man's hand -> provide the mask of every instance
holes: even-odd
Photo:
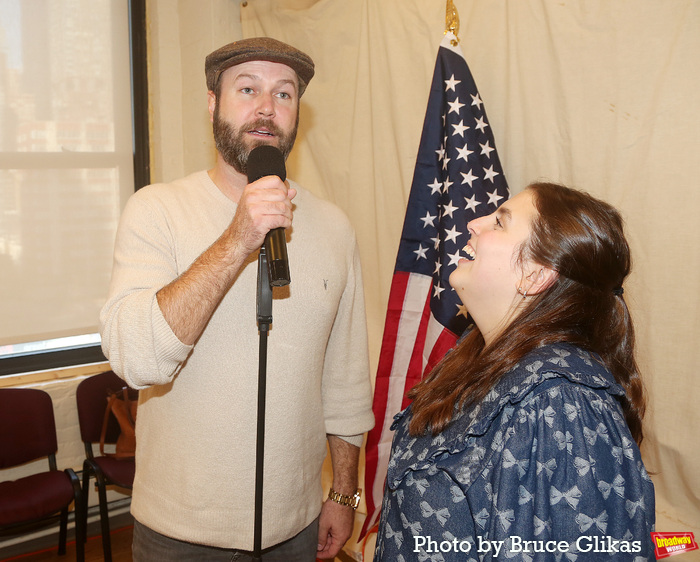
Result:
[[[321,559],[329,559],[335,557],[352,534],[355,514],[355,510],[351,507],[342,505],[329,499],[323,504],[319,520],[318,550],[317,557]],[[340,494],[353,496],[357,488],[358,476],[359,448],[334,435],[327,435],[333,470],[333,489]]]
[[[324,559],[331,559],[335,557],[352,534],[354,521],[355,511],[350,507],[341,505],[329,499],[323,504],[319,520],[319,529],[317,558]]]
[[[245,255],[252,253],[261,246],[267,233],[275,227],[287,228],[291,226],[292,220],[292,200],[296,194],[296,190],[275,176],[266,176],[246,186],[238,202],[238,207],[229,229],[230,238],[235,241]]]

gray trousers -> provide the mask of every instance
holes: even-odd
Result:
[[[206,546],[177,540],[162,535],[135,521],[132,546],[133,562],[239,562],[252,562],[252,552]],[[318,540],[318,518],[313,523],[289,540],[264,550],[261,557],[264,562],[315,562]]]

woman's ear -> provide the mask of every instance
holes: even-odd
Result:
[[[551,286],[558,279],[558,272],[548,267],[537,264],[533,264],[533,267],[531,271],[524,279],[522,284],[523,288],[527,288],[527,295],[533,295],[541,293]]]

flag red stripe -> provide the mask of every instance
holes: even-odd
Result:
[[[367,449],[377,444],[381,433],[381,425],[386,414],[389,379],[395,354],[396,341],[401,317],[402,309],[409,278],[409,274],[405,272],[396,272],[392,280],[383,337],[376,378],[373,402],[373,410],[375,414],[375,428],[369,432],[367,442]]]
[[[425,374],[428,374],[449,350],[453,348],[458,338],[454,333],[447,329],[443,328],[430,351],[425,370]],[[441,327],[436,321],[434,322]]]
[[[367,512],[377,514],[383,491],[385,475],[377,473],[380,465],[382,474],[388,460],[391,444],[390,426],[394,415],[407,405],[406,392],[421,378],[422,366],[423,344],[429,317],[430,278],[423,275],[398,271],[394,275],[390,295],[374,395],[375,428],[368,434],[366,452],[365,481],[374,485],[366,490]],[[362,535],[375,523],[368,519],[363,528]]]
[[[402,309],[409,278],[409,274],[404,272],[396,272],[392,280],[381,348],[374,392],[373,409],[375,416],[375,426],[368,434],[365,452],[365,481],[376,483],[379,458],[379,443],[386,414],[389,385],[389,378],[395,354],[396,342]],[[365,495],[368,513],[375,513],[377,506],[372,489],[365,489]],[[363,536],[366,531],[363,527]]]

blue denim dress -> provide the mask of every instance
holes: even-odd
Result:
[[[655,559],[650,533],[654,530],[655,514],[654,489],[616,397],[625,393],[597,356],[567,344],[542,347],[526,357],[498,383],[480,404],[457,412],[452,424],[440,434],[414,437],[408,433],[411,406],[397,416],[374,558],[375,562],[520,560],[524,561],[614,561],[637,562]]]

